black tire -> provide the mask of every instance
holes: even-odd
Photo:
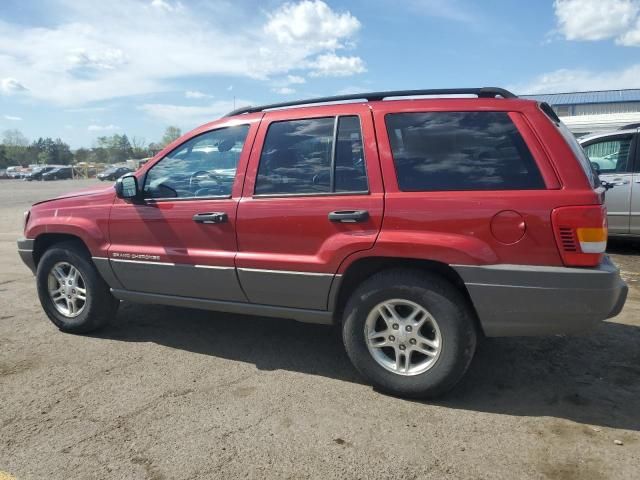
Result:
[[[345,307],[343,319],[343,340],[347,353],[356,369],[379,390],[395,395],[412,398],[432,398],[443,394],[455,386],[467,370],[475,352],[477,336],[473,312],[466,299],[455,286],[440,276],[416,270],[386,270],[376,274],[361,284],[352,294]],[[369,351],[365,337],[365,323],[370,311],[380,303],[392,299],[403,299],[417,304],[427,310],[436,321],[440,331],[442,345],[439,355],[431,367],[425,372],[410,376],[401,375],[386,369],[377,362]]]
[[[38,295],[42,306],[49,319],[62,331],[70,333],[88,333],[104,327],[115,315],[120,302],[112,296],[109,288],[96,269],[86,251],[75,242],[70,241],[55,244],[44,253],[38,264],[36,275]],[[49,275],[55,265],[60,262],[65,262],[78,269],[83,278],[86,291],[86,301],[82,310],[75,318],[68,317],[57,310],[49,294],[48,283]]]

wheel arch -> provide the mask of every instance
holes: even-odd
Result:
[[[91,258],[91,252],[82,238],[76,235],[65,233],[42,233],[36,237],[34,242],[33,257],[36,266],[36,268],[45,252],[53,246],[65,242],[72,242],[78,246],[86,255],[89,258]]]
[[[417,258],[393,257],[364,257],[356,260],[348,266],[342,275],[341,280],[330,292],[328,309],[334,312],[334,323],[341,323],[343,310],[349,298],[355,289],[367,278],[384,270],[396,269],[417,270],[436,274],[449,282],[465,297],[473,311],[475,322],[479,332],[483,332],[476,313],[474,305],[463,280],[455,269],[448,264],[437,261]]]

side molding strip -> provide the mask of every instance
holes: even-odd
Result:
[[[329,325],[333,323],[333,312],[325,311],[293,308],[225,301],[208,300],[196,298],[138,292],[111,288],[112,294],[120,300],[142,303],[158,304],[232,313],[292,319],[300,322]]]

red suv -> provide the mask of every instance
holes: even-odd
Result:
[[[26,216],[25,238],[17,242],[22,259],[36,274],[39,297],[46,314],[62,331],[82,333],[99,328],[112,319],[121,300],[276,317],[341,326],[346,350],[356,368],[378,388],[404,396],[435,396],[451,388],[466,372],[480,336],[543,335],[578,332],[621,312],[628,289],[605,254],[607,234],[604,190],[579,145],[548,105],[521,99],[500,88],[384,92],[334,97],[240,109],[187,134],[164,149],[138,171],[120,178],[114,187],[99,188],[37,203]]]

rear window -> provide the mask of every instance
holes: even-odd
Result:
[[[598,187],[599,181],[593,166],[590,161],[583,148],[568,128],[560,121],[556,124],[564,139],[571,149],[574,155],[578,160],[589,181],[590,185],[594,188]]]
[[[391,114],[386,116],[386,124],[396,170],[399,188],[404,191],[492,190],[544,189],[545,185],[535,162],[523,139],[507,113],[503,112],[419,112]]]

